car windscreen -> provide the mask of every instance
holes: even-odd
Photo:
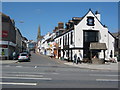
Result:
[[[27,56],[27,54],[22,54],[19,56]]]

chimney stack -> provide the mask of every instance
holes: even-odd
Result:
[[[95,13],[95,15],[98,19],[100,22],[101,19],[100,14],[97,10]]]
[[[64,27],[64,23],[62,22],[58,22],[58,29],[63,29]]]

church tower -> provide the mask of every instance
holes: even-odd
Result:
[[[40,52],[41,46],[41,42],[42,38],[40,28],[40,24],[38,28],[37,39],[37,49],[36,47],[37,52]]]
[[[42,39],[41,35],[40,26],[39,24],[38,31],[37,38],[37,42],[41,40]]]

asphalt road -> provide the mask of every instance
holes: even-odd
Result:
[[[61,62],[55,59],[51,59],[45,56],[40,55],[32,53],[31,62],[25,62],[9,64],[3,64],[2,67],[2,77],[0,77],[2,80],[2,82],[0,82],[0,85],[2,85],[2,88],[118,88],[118,72],[116,71],[98,70],[94,70],[79,68],[65,65]]]

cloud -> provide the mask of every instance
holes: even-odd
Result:
[[[36,9],[35,12],[37,13],[41,13],[43,11],[40,9]]]

